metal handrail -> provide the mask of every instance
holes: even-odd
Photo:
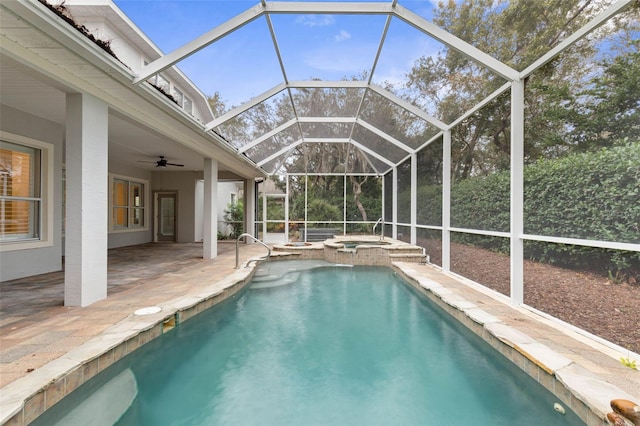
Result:
[[[381,224],[381,231],[380,240],[382,241],[384,238],[384,221],[382,217],[380,217],[374,225],[372,229],[372,232],[375,236],[376,227],[377,229],[378,224]]]
[[[236,243],[236,262],[235,269],[239,269],[239,246],[238,246],[240,239],[244,237],[248,237],[259,243],[265,247],[266,249],[267,247],[268,252],[267,256],[259,259],[260,260],[265,260],[269,258],[271,254],[271,249],[269,246],[259,239],[248,233],[243,233],[237,238]]]

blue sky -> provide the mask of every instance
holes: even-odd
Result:
[[[272,15],[272,21],[287,75],[290,80],[306,80],[313,78],[336,80],[358,75],[371,68],[382,34],[386,17],[367,15]],[[229,105],[238,105],[284,81],[265,17],[261,17],[178,64],[179,68],[208,96],[218,91]],[[123,11],[163,52],[168,53],[259,3],[258,1],[233,0],[113,0]],[[433,40],[398,20],[393,19],[374,77],[374,82],[380,83],[386,81],[400,85],[416,59],[421,56],[435,53],[440,46]],[[430,20],[434,6],[430,0],[399,2],[405,7]]]

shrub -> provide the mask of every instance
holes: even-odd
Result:
[[[227,209],[224,210],[224,217],[225,223],[231,227],[231,232],[228,238],[235,239],[243,233],[243,229],[244,213],[242,200],[235,203],[231,203],[227,205]]]
[[[342,220],[342,209],[339,208],[333,205],[329,202],[323,199],[317,199],[310,200],[308,204],[307,215],[309,221],[338,221]]]
[[[640,141],[591,153],[581,153],[554,160],[542,160],[526,167],[524,171],[525,191],[524,195],[525,233],[548,236],[632,243],[640,243]],[[492,175],[468,179],[453,184],[451,191],[451,225],[455,227],[508,232],[510,228],[510,172],[500,172]],[[581,269],[603,269],[617,276],[621,273],[636,276],[640,273],[640,253],[571,245],[526,241],[525,252],[530,259]],[[423,185],[418,190],[418,223],[441,225],[441,186]],[[470,234],[459,234],[458,241],[503,252],[509,251],[509,240],[504,238],[488,239]],[[398,199],[407,199],[408,195],[406,190]]]

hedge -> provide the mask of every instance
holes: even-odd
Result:
[[[640,141],[591,153],[581,153],[554,160],[542,160],[524,168],[525,191],[524,196],[524,212],[525,234],[631,243],[640,243]],[[510,228],[510,173],[506,171],[453,183],[451,190],[451,226],[463,228],[508,232]],[[525,255],[532,259],[582,269],[604,269],[612,273],[640,275],[640,253],[578,246],[527,241],[525,245]],[[440,225],[442,221],[441,186],[423,185],[418,188],[418,224]],[[509,252],[509,239],[491,239],[466,234],[457,236],[456,240],[504,252]],[[409,195],[406,191],[399,195],[400,203],[408,201]]]

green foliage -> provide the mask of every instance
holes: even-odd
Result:
[[[305,199],[305,179],[308,179],[307,191],[308,209],[307,215],[309,221],[343,221],[344,192],[345,176],[333,176],[311,175],[309,176],[289,176],[289,221],[303,221],[305,217],[304,207]],[[381,179],[365,176],[349,176],[346,181],[347,187],[346,203],[347,221],[374,220],[381,216]]]
[[[242,201],[239,201],[234,204],[229,203],[224,211],[224,215],[223,217],[225,221],[232,229],[231,233],[230,233],[228,238],[235,239],[243,233],[243,226],[244,216],[243,205]]]
[[[598,4],[580,5],[578,1],[530,0],[469,0],[440,2],[434,12],[433,23],[515,69],[523,70],[565,37],[584,25],[605,6]],[[504,80],[487,68],[479,65],[455,50],[443,47],[436,54],[419,58],[408,75],[408,86],[415,101],[433,115],[447,122],[452,122],[503,84]],[[580,43],[548,63],[543,68],[527,78],[527,139],[525,157],[536,159],[565,132],[572,120],[564,116],[568,102],[572,101],[571,93],[575,92],[591,69],[590,64],[596,50],[591,43]],[[455,177],[465,178],[507,169],[510,151],[510,99],[508,91],[452,129],[452,170]],[[546,115],[541,113],[549,104],[555,108]]]
[[[625,366],[635,370],[638,370],[637,366],[636,361],[627,357],[627,358],[622,357],[621,359],[620,357],[620,362]]]
[[[525,169],[525,233],[634,243],[640,242],[640,157],[640,143],[636,142],[623,146],[601,150],[595,153],[576,154],[552,161],[541,161]],[[640,253],[631,253],[595,248],[529,242],[527,252],[531,257],[553,263],[565,264],[583,268],[603,268],[610,271],[632,271],[637,274],[640,267]]]
[[[417,194],[417,219],[418,223],[430,225],[441,226],[442,224],[442,185],[423,185],[418,187]],[[405,191],[398,195],[400,205],[410,205],[409,192]]]
[[[356,176],[349,176],[347,183],[346,213],[348,221],[358,221],[375,220],[382,216],[381,207],[381,198],[382,194],[381,189],[381,179],[373,178],[369,176],[362,177]]]
[[[525,191],[524,197],[525,229],[526,234],[633,243],[640,243],[640,141],[591,153],[579,153],[559,159],[540,161],[526,167],[524,171]],[[508,232],[510,228],[510,172],[499,172],[492,175],[467,179],[453,183],[451,190],[451,223],[452,227]],[[620,279],[628,275],[640,275],[640,253],[533,241],[525,241],[525,253],[532,259],[574,268],[603,270]],[[423,185],[418,188],[418,223],[441,225],[441,187],[437,185]],[[461,242],[476,245],[507,253],[509,249],[509,239],[487,237],[465,234],[459,237]],[[399,202],[407,201],[410,193],[406,190],[399,194]]]
[[[640,232],[638,220],[640,216],[640,142],[610,149],[603,149],[595,153],[576,154],[552,161],[541,161],[525,169],[525,209],[529,226],[525,231],[530,233],[578,238],[588,237],[601,240],[630,242],[640,240]]]
[[[507,171],[486,176],[463,180],[456,184],[451,194],[451,226],[456,227],[461,227],[494,231],[509,231],[510,209],[510,177]]]
[[[307,213],[309,221],[342,221],[342,209],[337,207],[324,199],[320,199],[316,198],[309,201],[308,205],[308,209]]]
[[[602,73],[594,79],[592,86],[579,94],[584,100],[578,106],[579,115],[576,120],[576,128],[573,132],[578,141],[585,141],[587,145],[610,146],[612,142],[628,137],[633,138],[640,134],[640,40],[635,40],[628,45],[629,52],[601,62]]]
[[[541,158],[559,157],[574,152],[594,151],[602,147],[610,147],[614,141],[627,137],[636,140],[640,135],[640,67],[637,7],[611,20],[589,39],[576,44],[551,60],[525,79],[525,161],[529,164]],[[555,0],[466,0],[440,2],[434,12],[433,23],[515,69],[522,70],[589,21],[607,6],[603,2],[569,0],[560,2]],[[504,83],[503,79],[454,50],[443,47],[436,54],[419,58],[408,75],[408,88],[413,101],[431,114],[447,122],[452,122]],[[452,176],[464,179],[508,169],[510,153],[510,96],[508,91],[452,128]]]

